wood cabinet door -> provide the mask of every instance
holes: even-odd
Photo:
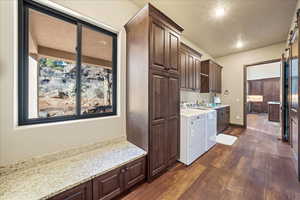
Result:
[[[200,90],[201,88],[201,61],[199,59],[195,58],[195,88],[196,90]]]
[[[174,32],[170,30],[168,30],[167,33],[168,38],[167,42],[168,52],[167,50],[168,56],[168,69],[170,73],[177,74],[178,76],[179,72],[179,53],[180,39],[179,35]]]
[[[168,84],[168,116],[169,118],[178,117],[179,115],[180,107],[179,109],[180,103],[180,97],[179,92],[180,94],[179,85],[179,79],[175,77],[169,77]]]
[[[187,56],[185,52],[184,51],[180,51],[180,80],[181,78],[180,82],[181,88],[187,88],[188,78],[187,60]]]
[[[216,66],[215,70],[216,68],[216,93],[221,93],[222,91],[222,68],[220,66]]]
[[[150,134],[150,147],[151,145],[149,158],[150,166],[150,177],[153,177],[157,175],[166,169],[167,165],[166,159],[167,157],[167,141],[168,137],[167,130],[167,123],[159,123],[151,126]]]
[[[218,109],[216,110],[217,114],[217,133],[220,133],[222,130],[223,118],[222,114],[221,109]]]
[[[225,127],[223,128],[227,129],[229,127],[230,121],[230,107],[226,107],[225,110]]]
[[[93,200],[109,200],[117,196],[122,193],[123,189],[123,175],[121,172],[121,168],[118,168],[114,170],[93,179]]]
[[[92,200],[92,185],[91,181],[89,181],[87,182],[82,184],[64,192],[53,197],[48,200]]]
[[[216,92],[216,68],[214,63],[210,62],[209,69],[209,91],[212,92]]]
[[[201,83],[201,87],[200,92],[203,93],[208,93],[209,91],[209,83],[210,85],[209,76],[209,61],[205,61],[201,62],[201,80],[200,78]]]
[[[164,25],[160,22],[153,19],[152,21],[151,19],[151,32],[150,37],[151,35],[150,46],[150,64],[153,69],[164,70],[166,70],[167,69],[166,64],[166,54],[165,54],[167,49],[166,48],[166,29]]]
[[[268,107],[268,120],[270,121],[274,121],[279,122],[280,120],[280,105],[278,104],[269,104]]]
[[[152,99],[150,103],[151,115],[150,140],[149,165],[149,172],[150,172],[149,176],[152,177],[158,174],[163,171],[166,167],[167,137],[167,130],[168,108],[168,83],[169,79],[168,76],[163,75],[158,72],[151,74],[150,94]]]
[[[169,92],[168,96],[169,100],[168,117],[167,127],[168,131],[167,142],[167,159],[168,165],[174,164],[173,163],[177,160],[179,153],[179,129],[180,131],[179,124],[179,114],[180,110],[179,105],[180,98],[179,93],[179,80],[178,78],[170,77],[169,80]]]
[[[151,109],[152,113],[151,114],[152,122],[155,123],[163,121],[165,121],[167,116],[168,110],[168,77],[164,76],[159,73],[153,73],[151,76],[151,83],[150,87],[151,92],[150,96],[151,100]]]
[[[249,95],[263,95],[263,82],[260,80],[251,80],[253,81],[249,81]]]
[[[194,89],[195,87],[195,68],[194,57],[190,55],[188,55],[188,62],[189,80],[188,88],[190,89]]]
[[[126,165],[125,167],[124,180],[124,189],[126,190],[130,188],[140,182],[144,180],[146,176],[145,175],[146,171],[145,170],[145,157],[143,157]]]
[[[167,162],[168,166],[169,166],[176,162],[177,159],[179,155],[179,118],[177,117],[173,117],[175,118],[169,118],[167,126],[168,126],[167,145]]]

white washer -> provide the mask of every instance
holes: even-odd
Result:
[[[187,165],[189,165],[204,153],[205,153],[206,149],[206,130],[207,112],[203,112],[202,110],[190,109],[185,109],[181,111],[181,116],[180,139],[180,156],[179,161]]]

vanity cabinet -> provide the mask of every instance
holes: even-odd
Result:
[[[104,174],[94,178],[92,180],[82,184],[55,196],[48,200],[109,200],[113,199],[132,187],[137,184],[145,180],[146,174],[145,168],[146,166],[146,161],[145,157],[143,157],[138,159],[127,164],[112,170]]]
[[[180,61],[180,82],[181,80],[180,88],[188,90],[200,91],[201,87],[201,61],[200,61],[202,54],[196,51],[183,43],[181,43],[180,52],[180,57],[179,55]]]
[[[229,127],[230,117],[230,107],[228,106],[219,108],[216,109],[217,113],[217,133],[220,133],[225,130]]]
[[[221,93],[222,91],[222,66],[221,66],[213,61],[211,60],[206,60],[201,62],[201,80],[202,78],[201,85],[201,90],[199,90],[203,93],[207,93],[211,92],[216,93]]]
[[[179,123],[180,85],[180,36],[183,29],[172,20],[150,4],[147,4],[144,8],[125,25],[127,40],[127,86],[126,90],[127,96],[127,102],[126,108],[127,114],[127,140],[148,152],[147,159],[147,177],[149,181],[153,179],[161,174],[176,161],[179,154],[179,133],[180,127]],[[186,80],[183,84],[193,84]],[[187,75],[190,72],[186,71]]]

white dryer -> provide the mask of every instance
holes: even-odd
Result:
[[[211,148],[216,144],[217,128],[217,115],[216,110],[210,110],[207,112],[206,128],[206,143],[205,148],[207,152],[210,148]]]

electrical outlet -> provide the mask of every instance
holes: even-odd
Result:
[[[240,119],[240,116],[236,116],[236,119]]]

